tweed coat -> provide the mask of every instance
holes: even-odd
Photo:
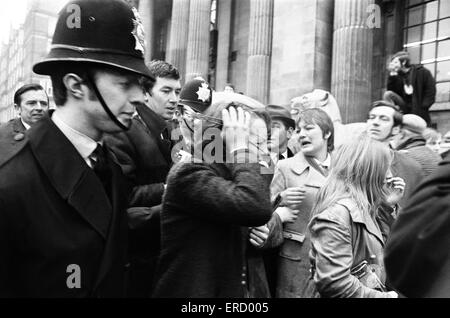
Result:
[[[168,175],[167,187],[163,202],[163,210],[161,216],[161,254],[159,259],[153,296],[176,298],[193,297],[214,298],[218,297],[229,298],[242,298],[250,295],[246,257],[246,249],[248,245],[248,227],[260,226],[268,222],[271,215],[271,207],[269,197],[269,188],[260,173],[259,164],[216,164],[194,163],[177,163]]]

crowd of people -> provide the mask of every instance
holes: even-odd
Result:
[[[373,102],[366,120],[353,135],[345,134],[338,114],[303,97],[298,105],[256,105],[248,103],[227,83],[225,100],[215,101],[215,91],[203,77],[196,77],[183,83],[177,67],[165,61],[155,60],[145,64],[141,39],[135,31],[139,19],[134,10],[122,0],[74,0],[80,6],[82,29],[71,28],[65,23],[71,11],[61,10],[49,56],[34,66],[34,72],[51,76],[56,107],[50,110],[48,96],[39,84],[27,84],[16,91],[14,99],[18,117],[0,126],[0,272],[0,297],[253,298],[301,298],[334,297],[385,298],[410,297],[450,297],[450,189],[449,132],[443,137],[430,127],[429,107],[434,103],[434,80],[424,67],[411,65],[406,51],[393,55],[386,94],[383,99]]]

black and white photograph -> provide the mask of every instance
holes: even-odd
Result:
[[[450,0],[4,0],[0,12],[0,299],[139,299],[178,314],[276,313],[284,306],[295,308],[302,299],[365,298],[450,298]]]

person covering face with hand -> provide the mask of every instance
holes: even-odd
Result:
[[[250,132],[250,114],[240,107],[235,107],[229,103],[213,105],[206,112],[186,113],[184,108],[179,116],[192,137],[196,128],[191,126],[194,120],[202,121],[203,129],[208,126],[219,130],[218,138],[213,141],[218,150],[223,145],[223,158],[226,162],[218,160],[209,162],[198,157],[193,161],[176,163],[169,174],[161,219],[162,247],[153,297],[201,297],[205,298],[226,297],[245,297],[252,296],[248,279],[248,267],[246,257],[248,227],[257,227],[267,223],[271,214],[271,206],[269,200],[269,190],[261,175],[258,163],[249,163],[248,143]]]

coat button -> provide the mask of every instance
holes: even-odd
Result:
[[[242,273],[242,277],[245,278],[246,276],[246,274],[244,273]]]
[[[241,280],[241,283],[244,287],[246,285],[246,281],[244,279],[242,282]]]
[[[24,139],[25,137],[26,136],[22,133],[19,133],[15,135],[14,138],[15,141],[20,141]]]

